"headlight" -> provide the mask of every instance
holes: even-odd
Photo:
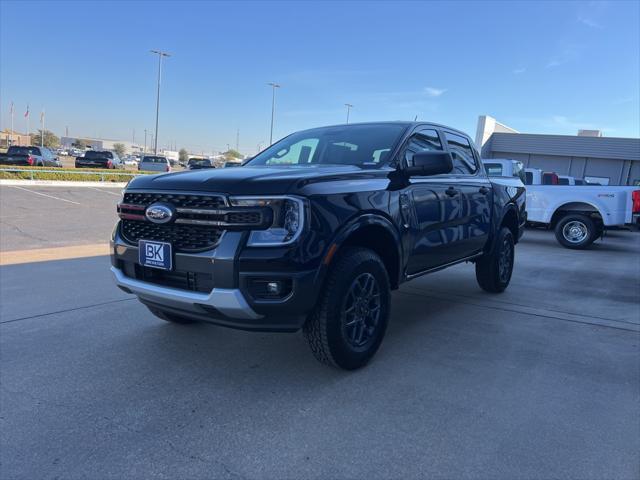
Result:
[[[273,222],[270,227],[264,230],[252,230],[249,237],[248,246],[280,246],[293,243],[299,236],[302,231],[304,224],[304,200],[295,197],[283,196],[277,197],[230,197],[229,199],[231,206],[253,207],[257,206],[262,207],[270,207],[273,211]]]

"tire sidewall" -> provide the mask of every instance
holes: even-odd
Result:
[[[343,271],[333,284],[332,292],[326,292],[331,296],[332,300],[327,311],[327,338],[333,359],[341,368],[350,369],[359,368],[368,362],[378,350],[386,332],[390,310],[390,288],[388,276],[383,264],[379,259],[368,259],[345,275]],[[345,298],[354,279],[362,273],[371,273],[377,281],[380,292],[381,305],[379,323],[376,330],[373,342],[364,351],[356,351],[347,341],[344,336],[342,308],[345,302]]]
[[[515,241],[512,232],[507,228],[502,228],[499,235],[494,255],[496,283],[500,291],[504,291],[509,284],[512,276],[515,260]],[[511,249],[510,269],[508,278],[504,281],[500,279],[499,265],[499,261],[505,239],[508,239]]]

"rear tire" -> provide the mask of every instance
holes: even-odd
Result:
[[[491,293],[501,293],[506,289],[510,282],[512,274],[514,263],[515,246],[513,234],[507,227],[502,227],[499,232],[492,250],[490,253],[484,255],[476,261],[475,265],[477,282],[482,289]]]
[[[197,321],[190,318],[166,312],[162,310],[155,308],[151,307],[147,307],[150,311],[153,314],[157,317],[163,320],[171,323],[182,324],[188,324],[197,323]]]
[[[390,285],[387,271],[380,257],[373,251],[363,248],[347,248],[340,254],[331,268],[317,304],[304,325],[303,332],[316,359],[322,363],[347,370],[357,369],[367,364],[377,351],[383,339],[387,327],[390,308]]]
[[[580,214],[569,214],[559,220],[556,225],[554,231],[556,238],[560,244],[566,248],[573,249],[584,249],[590,245],[602,234],[596,223],[590,217]]]

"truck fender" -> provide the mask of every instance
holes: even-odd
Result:
[[[402,239],[399,232],[392,222],[383,215],[372,213],[367,213],[359,216],[352,219],[340,228],[331,241],[325,250],[320,267],[316,276],[316,281],[323,282],[336,254],[350,237],[360,229],[371,226],[376,226],[384,229],[392,237],[394,245],[393,253],[398,262],[397,275],[390,272],[390,280],[391,284],[394,288],[398,286],[400,282],[400,276],[403,269],[402,266],[404,262]]]
[[[607,215],[603,210],[601,206],[595,205],[593,203],[584,201],[572,202],[561,201],[556,203],[554,206],[548,209],[543,218],[545,224],[550,224],[556,213],[561,210],[580,212],[589,211],[597,212],[601,217],[606,225]]]
[[[517,244],[518,240],[517,228],[520,222],[520,216],[516,204],[510,202],[503,206],[499,214],[495,216],[495,222],[490,237],[485,246],[484,251],[486,253],[493,251],[495,240],[502,224],[508,215],[515,215],[516,221],[514,236],[514,240]]]

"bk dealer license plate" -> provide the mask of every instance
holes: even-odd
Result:
[[[139,261],[140,265],[148,267],[166,270],[172,270],[172,246],[170,243],[141,240],[139,242]]]

